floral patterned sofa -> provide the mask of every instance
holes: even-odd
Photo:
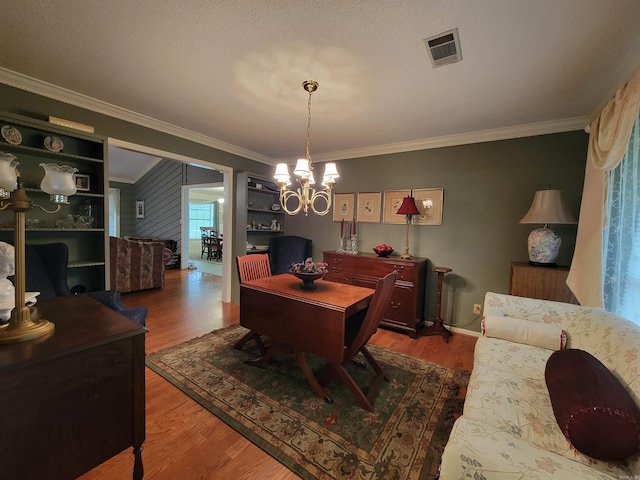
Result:
[[[484,331],[475,348],[474,366],[467,392],[463,414],[455,423],[442,458],[440,480],[461,479],[636,479],[640,478],[640,460],[637,452],[624,460],[610,461],[597,460],[581,453],[569,441],[554,414],[557,404],[549,397],[554,395],[544,373],[551,355],[585,351],[603,364],[605,372],[615,380],[636,409],[640,399],[640,326],[600,309],[493,293],[485,295],[484,321],[491,316],[502,320],[520,319],[557,328],[566,335],[567,349],[560,352],[520,342],[491,337]],[[592,434],[591,442],[610,443],[615,451],[616,437],[607,441],[604,427],[602,437]],[[599,389],[597,395],[607,396],[607,389]],[[609,410],[612,420],[619,411]]]

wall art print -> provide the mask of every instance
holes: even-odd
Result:
[[[360,192],[358,195],[358,200],[357,221],[364,223],[380,223],[381,192]]]
[[[342,220],[351,221],[355,218],[355,193],[335,193],[333,200],[333,222]]]
[[[419,225],[442,225],[443,203],[443,188],[429,188],[427,189],[413,189],[413,196],[417,207],[421,214],[412,216],[412,223]]]
[[[388,224],[406,224],[406,217],[403,215],[399,215],[396,213],[402,204],[404,197],[411,196],[411,189],[404,190],[384,191],[383,223]]]

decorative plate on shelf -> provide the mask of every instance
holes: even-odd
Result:
[[[8,125],[4,125],[1,129],[1,134],[5,141],[13,145],[19,145],[22,141],[22,136],[18,129],[12,126]]]
[[[62,141],[59,137],[53,136],[47,136],[44,141],[44,145],[46,149],[52,152],[58,153],[62,150],[64,146]]]

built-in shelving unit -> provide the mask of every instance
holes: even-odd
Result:
[[[78,174],[89,176],[88,190],[78,192],[69,198],[69,205],[63,205],[60,211],[50,215],[35,207],[26,213],[27,225],[25,235],[27,244],[40,244],[62,242],[69,246],[69,286],[82,285],[89,291],[104,290],[108,284],[108,236],[105,223],[108,218],[105,192],[109,191],[106,179],[107,163],[106,139],[100,136],[11,113],[0,112],[0,127],[11,126],[18,130],[22,138],[21,142],[15,145],[0,136],[0,151],[15,155],[19,164],[17,168],[26,193],[32,201],[48,210],[56,208],[49,200],[49,196],[38,187],[45,173],[39,163],[53,163],[78,168]],[[13,244],[13,216],[11,211],[0,212],[0,240]],[[44,144],[48,136],[58,137],[64,143],[60,152],[49,151]],[[92,213],[93,222],[89,226],[78,218],[88,208]]]
[[[275,235],[283,235],[285,231],[286,214],[279,207],[279,192],[275,183],[267,178],[247,172],[239,172],[238,177],[239,186],[237,200],[238,209],[237,222],[238,228],[236,237],[239,245],[244,245],[243,249],[248,253],[268,253],[269,239]],[[271,228],[274,220],[280,228]]]

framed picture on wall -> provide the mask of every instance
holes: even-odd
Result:
[[[380,216],[381,192],[360,192],[358,195],[357,221],[364,223],[380,223]]]
[[[406,217],[403,215],[399,215],[396,213],[402,204],[404,197],[410,196],[412,190],[404,190],[384,191],[383,223],[388,224],[406,224]]]
[[[355,193],[335,193],[333,200],[333,222],[344,220],[350,221],[355,218]]]
[[[144,219],[145,217],[145,204],[144,200],[139,200],[137,201],[136,202],[136,219]]]
[[[412,216],[412,223],[420,225],[442,225],[443,199],[443,188],[430,188],[428,189],[413,189],[413,196],[417,207],[421,214]]]
[[[81,174],[77,174],[77,173],[73,176],[75,177],[75,181],[76,189],[79,191],[90,191],[90,177],[89,175]]]

